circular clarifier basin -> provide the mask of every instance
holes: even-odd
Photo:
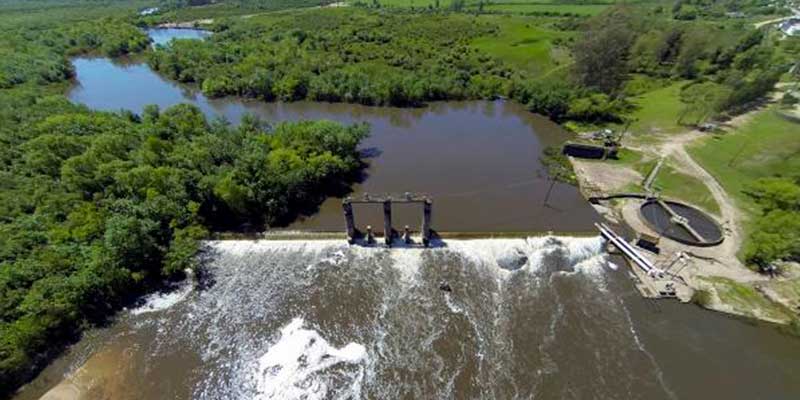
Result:
[[[660,235],[665,236],[682,243],[695,246],[712,246],[721,243],[723,239],[722,229],[712,217],[693,207],[673,201],[661,201],[652,199],[645,202],[640,209],[641,216],[648,226]]]

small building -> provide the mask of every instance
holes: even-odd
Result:
[[[160,9],[157,7],[150,7],[152,8],[147,8],[140,11],[139,14],[140,16],[144,16],[153,15],[159,12]]]
[[[779,24],[778,28],[785,34],[791,36],[796,35],[800,30],[800,17],[792,17]]]
[[[599,159],[616,158],[618,153],[618,146],[606,144],[602,145],[586,143],[566,142],[562,150],[562,154],[579,158]]]
[[[718,127],[717,123],[713,123],[707,122],[709,123],[704,123],[699,125],[698,128],[701,132],[711,132],[715,131]]]
[[[636,244],[639,247],[652,252],[656,254],[660,254],[660,250],[658,246],[660,240],[659,237],[651,235],[644,233],[639,233],[638,238]]]

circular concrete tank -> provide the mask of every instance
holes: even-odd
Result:
[[[721,227],[713,218],[702,211],[688,205],[673,201],[660,201],[652,198],[641,205],[640,212],[643,221],[652,229],[659,234],[685,244],[696,246],[714,246],[724,241]]]

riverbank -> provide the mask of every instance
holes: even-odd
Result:
[[[292,393],[316,395],[347,392],[355,387],[354,398],[418,397],[418,389],[438,398],[508,398],[518,395],[554,398],[568,390],[620,399],[633,392],[657,399],[713,397],[711,391],[728,399],[747,399],[760,393],[775,399],[796,393],[798,382],[791,378],[800,361],[796,342],[761,324],[752,324],[672,303],[655,304],[640,298],[631,288],[627,277],[606,254],[599,238],[550,237],[491,240],[450,240],[446,249],[391,249],[350,246],[341,240],[287,241],[275,240],[205,241],[207,254],[213,255],[194,278],[180,283],[172,291],[148,296],[137,306],[121,312],[110,325],[90,332],[21,393],[15,400],[55,399],[226,398],[293,398]],[[722,388],[709,388],[707,382],[725,381],[733,376],[744,378]],[[364,347],[355,357],[343,357],[351,342]],[[267,357],[280,350],[291,356],[284,360]],[[624,372],[608,365],[630,365]],[[302,364],[291,363],[298,357],[308,361]],[[735,362],[745,356],[748,363]]]
[[[720,181],[693,158],[687,149],[699,147],[711,134],[695,130],[674,134],[653,134],[646,137],[629,136],[623,145],[628,153],[618,161],[604,162],[570,159],[585,197],[601,197],[623,192],[649,192],[643,186],[658,160],[665,161],[683,177],[680,181],[680,200],[703,209],[710,215],[715,217],[722,228],[724,239],[721,244],[709,247],[690,246],[663,236],[643,220],[640,210],[641,200],[631,199],[620,199],[602,202],[598,209],[608,221],[624,223],[638,233],[659,238],[660,253],[647,253],[656,264],[664,267],[684,263],[677,268],[680,286],[685,286],[685,290],[678,290],[678,296],[682,302],[694,302],[708,309],[781,324],[786,324],[796,320],[800,297],[798,281],[800,270],[797,265],[786,263],[784,276],[772,277],[757,273],[747,267],[741,260],[741,251],[746,235],[745,223],[749,219],[735,199]],[[730,135],[747,125],[755,116],[770,110],[768,104],[725,122],[723,127]]]

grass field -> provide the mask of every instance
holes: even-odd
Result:
[[[751,217],[760,211],[750,196],[745,195],[745,190],[749,184],[760,178],[784,174],[797,174],[800,169],[800,124],[788,120],[782,117],[772,108],[759,113],[750,121],[738,129],[727,134],[710,137],[689,149],[691,156],[714,176],[730,195],[734,197],[738,206]]]
[[[521,13],[565,13],[590,16],[598,14],[611,5],[615,4],[618,0],[594,0],[589,4],[568,3],[562,0],[495,0],[491,1],[484,1],[484,12]],[[377,0],[381,7],[398,8],[435,8],[437,0]],[[476,11],[480,5],[480,0],[465,0],[464,5],[464,11]],[[438,0],[439,9],[452,9],[453,0]],[[358,4],[359,0],[347,0],[348,4],[353,5]],[[360,0],[362,4],[372,5],[372,0]]]
[[[636,108],[630,117],[634,119],[630,127],[630,131],[639,138],[646,140],[646,135],[656,133],[675,133],[688,129],[678,124],[678,119],[684,106],[680,99],[680,90],[684,82],[677,82],[662,88],[657,89],[646,93],[635,98],[633,102]]]
[[[633,150],[625,148],[621,148],[618,152],[616,159],[608,159],[608,162],[612,163],[616,163],[624,165],[629,165],[631,166],[641,162],[643,158],[643,156],[640,152]]]
[[[502,12],[522,14],[529,13],[548,13],[571,14],[589,16],[598,14],[610,6],[607,4],[548,4],[539,1],[528,3],[508,3],[504,2],[500,4],[492,4],[484,6],[484,10],[490,12]]]
[[[320,4],[320,0],[278,0],[276,1],[266,2],[260,6],[242,6],[237,4],[227,3],[219,3],[200,6],[186,7],[181,8],[167,12],[162,17],[170,21],[190,21],[204,19],[210,19],[241,16],[248,15],[259,15],[276,11],[316,7]]]
[[[608,163],[608,164],[624,166],[639,170],[639,166],[643,165],[651,161],[643,161],[644,157],[643,154],[637,151],[626,148],[622,148],[618,150],[617,158],[608,158],[603,160],[597,159],[583,159],[584,162],[591,163]]]
[[[701,208],[708,212],[719,215],[720,211],[719,206],[706,186],[698,179],[681,172],[675,166],[673,160],[668,159],[662,166],[651,187],[666,198],[680,200]],[[640,173],[643,178],[642,182],[637,182],[624,188],[623,192],[631,192],[644,193],[643,182],[658,162],[657,158],[646,157],[641,153],[633,150],[622,148],[619,153],[617,159],[608,159],[601,161],[593,161],[628,167]]]
[[[473,41],[473,46],[505,62],[514,67],[540,76],[570,63],[570,59],[566,52],[554,51],[553,40],[560,37],[564,38],[569,37],[569,33],[550,30],[543,28],[542,20],[534,17],[500,16],[481,16],[483,18],[496,24],[500,27],[499,35],[482,37]]]
[[[720,211],[719,206],[713,197],[710,191],[703,182],[696,178],[681,172],[675,167],[672,160],[667,160],[660,170],[653,184],[653,188],[667,198],[678,199],[701,208],[706,211],[719,216]]]

